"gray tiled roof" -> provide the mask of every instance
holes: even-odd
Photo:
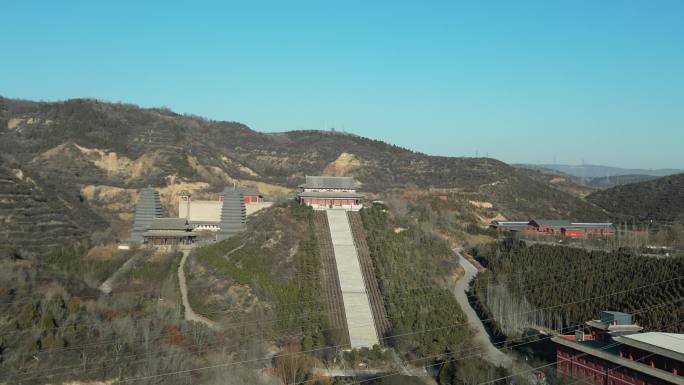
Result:
[[[495,226],[516,227],[529,227],[531,222],[527,221],[492,221],[491,224]]]
[[[151,224],[148,228],[148,230],[177,230],[186,231],[192,229],[185,218],[155,218]]]
[[[605,222],[598,223],[584,222],[574,222],[566,220],[547,220],[544,219],[540,220],[534,220],[529,223],[535,223],[540,226],[543,227],[566,228],[571,229],[598,228],[612,228],[614,224]]]
[[[301,192],[297,194],[300,197],[324,198],[348,198],[357,199],[364,198],[362,194],[351,192]]]
[[[306,176],[306,182],[298,187],[305,188],[325,188],[348,189],[356,189],[356,183],[352,177],[344,177],[322,176]]]
[[[613,224],[611,223],[586,223],[574,222],[570,225],[564,227],[569,228],[580,228],[578,229],[591,227],[592,228],[613,228]]]
[[[175,237],[179,238],[182,237],[196,237],[197,235],[191,231],[179,230],[149,230],[141,234],[145,237],[168,237],[166,238]]]
[[[540,220],[534,220],[535,223],[542,227],[567,227],[572,225],[571,221],[565,220],[550,220],[542,219]]]

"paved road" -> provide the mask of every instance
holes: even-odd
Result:
[[[216,323],[194,312],[190,304],[188,299],[186,278],[184,272],[184,267],[187,259],[191,251],[187,249],[186,250],[182,250],[183,256],[179,265],[178,272],[178,277],[180,289],[181,293],[182,303],[184,307],[184,311],[185,319],[188,321],[200,322],[210,327],[216,327]]]
[[[485,349],[485,353],[483,357],[493,364],[511,369],[513,366],[513,360],[494,346],[490,340],[487,332],[483,324],[470,304],[466,294],[472,279],[477,275],[478,271],[467,259],[463,257],[459,250],[455,249],[455,253],[458,255],[460,263],[465,271],[463,276],[459,279],[454,288],[453,292],[457,301],[467,316],[468,323],[475,331],[474,340]]]

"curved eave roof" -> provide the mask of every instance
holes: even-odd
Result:
[[[298,194],[299,197],[322,198],[336,198],[349,199],[349,198],[356,199],[360,199],[364,196],[358,193],[348,192],[302,192]]]
[[[196,237],[196,234],[191,231],[171,230],[149,230],[141,234],[145,237],[175,237],[179,238],[190,237]]]

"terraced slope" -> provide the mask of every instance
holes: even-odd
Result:
[[[63,201],[52,195],[46,193],[18,169],[10,169],[0,164],[0,254],[17,254],[25,257],[34,255],[71,244],[85,238],[86,232],[71,219],[70,207]]]

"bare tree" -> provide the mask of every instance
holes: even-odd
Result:
[[[284,385],[290,385],[299,383],[307,378],[309,360],[307,356],[301,353],[300,345],[295,341],[289,341],[283,348],[280,353],[275,357],[276,371],[278,377]]]

